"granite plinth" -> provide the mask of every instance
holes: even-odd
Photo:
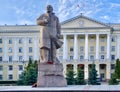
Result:
[[[67,84],[66,80],[63,75],[63,65],[61,64],[46,64],[40,63],[38,66],[38,75],[37,86],[40,87],[63,87],[67,86]]]

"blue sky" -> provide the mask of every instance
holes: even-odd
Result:
[[[22,25],[26,24],[31,25],[36,25],[36,18],[43,13],[47,12],[45,11],[46,5],[50,4],[53,6],[54,10],[54,11],[59,18],[61,22],[76,16],[82,13],[86,16],[102,22],[107,23],[120,23],[120,0],[0,0],[0,25],[5,25],[3,24],[12,25],[17,25],[15,24]]]

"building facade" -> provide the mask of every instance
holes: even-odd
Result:
[[[115,65],[115,60],[120,57],[120,24],[106,24],[87,17],[82,15],[80,15],[63,22],[61,24],[62,30],[61,28],[62,39],[61,39],[64,43],[64,44],[57,52],[57,56],[61,63],[63,63],[64,71],[64,75],[65,75],[68,68],[71,67],[73,68],[76,73],[79,66],[84,72],[84,78],[88,80],[88,76],[90,68],[92,63],[95,63],[98,74],[101,80],[105,80],[110,79],[111,76],[114,71]],[[0,81],[9,81],[18,80],[20,75],[24,69],[24,68],[29,60],[29,59],[38,60],[39,62],[39,34],[40,26],[32,25],[25,25],[21,26],[17,25],[13,26],[3,25],[5,26],[0,26]]]

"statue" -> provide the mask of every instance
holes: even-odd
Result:
[[[61,31],[59,30],[61,29],[58,17],[54,15],[56,14],[53,13],[53,7],[50,5],[49,4],[46,8],[47,12],[46,13],[41,15],[37,20],[37,24],[41,26],[40,39],[40,63],[46,63],[48,62],[57,63],[59,62],[57,58],[56,57],[56,49],[60,48],[62,46],[63,42],[59,40]]]
[[[43,13],[38,19],[37,17],[37,24],[41,26],[40,35],[40,62],[38,64],[38,74],[37,83],[37,87],[63,87],[67,86],[67,82],[63,75],[63,67],[62,63],[60,63],[56,57],[56,50],[62,46],[63,42],[59,40],[60,36],[60,25],[58,17],[53,13],[53,7],[50,5],[48,5],[46,9],[47,9],[47,11],[44,15]]]

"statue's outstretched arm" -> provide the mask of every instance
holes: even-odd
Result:
[[[42,15],[38,18],[37,19],[37,24],[43,26],[47,26],[45,25],[49,22],[48,21],[47,19],[44,19],[44,15]]]

